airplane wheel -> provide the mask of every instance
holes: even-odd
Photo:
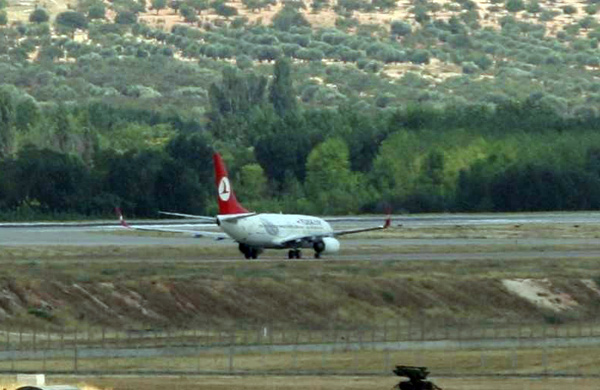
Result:
[[[296,259],[300,259],[302,258],[302,254],[300,250],[296,250],[296,251],[295,255]]]
[[[292,250],[291,249],[288,253],[288,259],[292,259],[296,256],[294,256],[294,251]]]
[[[256,249],[251,249],[251,253],[250,255],[252,259],[257,259],[258,255],[258,250]]]
[[[249,252],[249,251],[245,252],[244,255],[245,259],[250,259],[251,257],[250,253]]]

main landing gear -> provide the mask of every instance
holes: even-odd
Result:
[[[257,259],[261,251],[263,251],[258,248],[255,248],[245,244],[239,244],[239,251],[243,253],[245,258],[248,259]]]
[[[302,258],[302,254],[300,249],[293,249],[288,251],[288,259],[292,259],[297,258],[295,259],[300,259]],[[316,251],[314,254],[314,258],[316,259],[320,259],[321,257],[321,252]]]

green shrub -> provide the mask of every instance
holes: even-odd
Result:
[[[29,16],[29,21],[33,23],[44,23],[49,21],[49,15],[47,11],[43,8],[36,8]]]

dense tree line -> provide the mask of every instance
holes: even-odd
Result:
[[[600,205],[600,143],[599,116],[563,117],[540,99],[502,102],[496,105],[472,104],[439,107],[425,104],[374,112],[343,105],[336,109],[297,106],[291,63],[284,60],[276,63],[272,80],[233,67],[224,69],[221,80],[210,86],[208,100],[211,106],[203,120],[186,119],[183,112],[139,109],[97,102],[40,107],[11,89],[0,89],[0,131],[3,155],[0,170],[0,209],[6,217],[61,214],[106,215],[117,205],[133,215],[154,216],[159,209],[205,214],[215,213],[211,155],[216,148],[224,155],[243,202],[256,209],[338,214],[362,212],[380,212],[391,206],[396,211],[522,211],[599,209]]]

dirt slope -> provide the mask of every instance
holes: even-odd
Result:
[[[88,324],[126,327],[169,326],[185,327],[191,324],[269,323],[300,324],[312,327],[326,327],[333,322],[345,326],[374,325],[388,319],[406,319],[425,317],[446,322],[547,321],[592,318],[596,315],[600,306],[600,291],[596,282],[584,279],[518,279],[433,277],[425,279],[398,276],[373,278],[347,275],[324,275],[318,278],[280,277],[260,277],[186,280],[163,278],[148,280],[106,282],[42,280],[18,281],[7,277],[0,282],[0,321],[5,324],[33,326]]]

